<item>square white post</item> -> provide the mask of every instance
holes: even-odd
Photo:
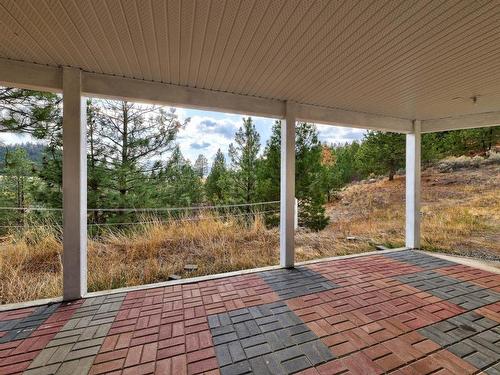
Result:
[[[291,105],[287,102],[286,109],[286,115],[285,119],[281,120],[281,165],[280,198],[280,266],[290,268],[294,266],[294,247],[295,225],[295,127],[296,117]]]
[[[87,166],[86,143],[86,101],[81,94],[81,73],[79,69],[69,68],[63,68],[63,75],[63,296],[64,300],[73,300],[83,297],[87,292]]]
[[[421,215],[420,211],[421,191],[421,122],[418,120],[414,120],[414,132],[406,135],[406,242],[406,247],[413,249],[420,249],[420,225]]]

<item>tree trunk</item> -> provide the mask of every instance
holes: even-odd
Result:
[[[90,166],[88,174],[90,176],[89,181],[89,188],[95,198],[96,197],[99,189],[99,184],[96,178],[95,173],[96,166],[95,143],[94,135],[95,129],[95,122],[91,112],[90,114],[89,123],[89,132],[90,160]],[[93,223],[99,223],[99,212],[95,209],[92,213],[92,219]],[[96,199],[93,206],[88,208],[97,209],[98,200]],[[90,104],[88,107],[90,111]]]
[[[394,179],[395,172],[393,168],[392,167],[389,171],[389,181],[393,181]]]
[[[123,199],[128,192],[126,180],[126,167],[128,163],[128,120],[129,122],[128,115],[128,111],[127,102],[123,102],[122,106],[123,114],[123,126],[122,143],[121,164],[122,170],[119,182],[120,186],[119,187],[119,192]]]

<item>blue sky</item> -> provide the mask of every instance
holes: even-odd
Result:
[[[197,156],[201,153],[205,155],[211,163],[218,147],[227,155],[227,150],[231,142],[233,142],[235,133],[242,124],[243,115],[237,115],[224,113],[196,110],[178,109],[177,112],[180,119],[191,118],[187,126],[178,133],[178,142],[184,155],[192,161],[196,160]],[[361,139],[365,131],[360,129],[349,128],[325,125],[317,125],[320,140],[329,143],[343,143]],[[261,137],[261,148],[263,149],[271,134],[272,126],[275,120],[271,119],[252,116],[255,126]]]
[[[234,139],[234,135],[242,123],[243,115],[239,115],[216,112],[178,108],[176,110],[180,120],[190,118],[187,126],[180,131],[177,137],[177,141],[184,156],[194,162],[200,153],[205,155],[211,163],[218,148],[222,150],[226,156],[229,145]],[[349,128],[324,125],[317,125],[320,140],[329,143],[343,143],[361,139],[365,130]],[[271,129],[275,119],[256,117],[252,116],[257,130],[261,137],[261,148],[263,149],[271,134]],[[27,142],[31,141],[30,137],[6,133],[0,133],[0,143],[4,143],[9,144]]]

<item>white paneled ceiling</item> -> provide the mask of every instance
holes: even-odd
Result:
[[[500,2],[481,0],[412,0],[337,1],[331,0],[0,0],[0,57],[56,66],[73,66],[88,71],[267,98],[271,98],[413,119],[427,119],[500,110]]]

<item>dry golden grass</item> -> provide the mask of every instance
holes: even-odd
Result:
[[[206,217],[198,221],[183,221],[165,225],[159,222],[138,226],[134,231],[112,232],[105,234],[97,240],[89,240],[88,249],[88,291],[106,290],[120,287],[165,281],[172,274],[190,277],[259,267],[278,263],[279,257],[278,249],[279,238],[277,229],[267,230],[259,217],[249,226],[237,220],[222,221],[213,217]],[[57,229],[44,227],[35,232],[31,231],[10,237],[0,244],[0,303],[10,303],[57,296],[62,295],[62,273],[60,233]],[[185,264],[198,264],[197,271],[184,272]]]
[[[89,290],[94,291],[164,281],[172,274],[189,277],[278,264],[279,233],[277,229],[266,229],[259,217],[250,227],[237,220],[223,221],[213,217],[204,217],[203,220],[178,222],[166,225],[158,222],[139,226],[132,231],[110,232],[90,241],[88,250]],[[491,258],[500,254],[500,166],[491,165],[476,169],[442,173],[429,169],[424,172],[422,193],[423,207],[422,233],[424,249]],[[404,246],[404,177],[399,176],[393,181],[382,180],[374,183],[352,185],[342,192],[338,201],[328,206],[327,211],[331,218],[329,226],[318,234],[300,229],[296,235],[296,252],[298,261],[370,251],[378,244],[393,247]],[[11,236],[0,241],[0,303],[10,303],[62,295],[60,228],[42,227]],[[184,264],[197,263],[198,269],[193,272],[184,272]]]
[[[62,248],[61,243],[56,234],[57,228],[40,227],[24,231],[22,235],[9,237],[0,245],[0,303],[11,303],[58,296],[62,294],[62,264],[61,260]]]
[[[278,253],[279,239],[277,230],[267,230],[259,218],[250,227],[237,220],[222,221],[216,218],[206,217],[198,221],[186,221],[163,225],[159,223],[144,225],[138,232],[131,234],[122,233],[105,236],[103,240],[89,243],[89,290],[103,290],[128,285],[136,285],[167,280],[169,275],[174,274],[188,277],[226,272],[243,269],[254,268],[277,263],[279,258]],[[186,272],[183,270],[185,264],[198,264],[197,271]]]

